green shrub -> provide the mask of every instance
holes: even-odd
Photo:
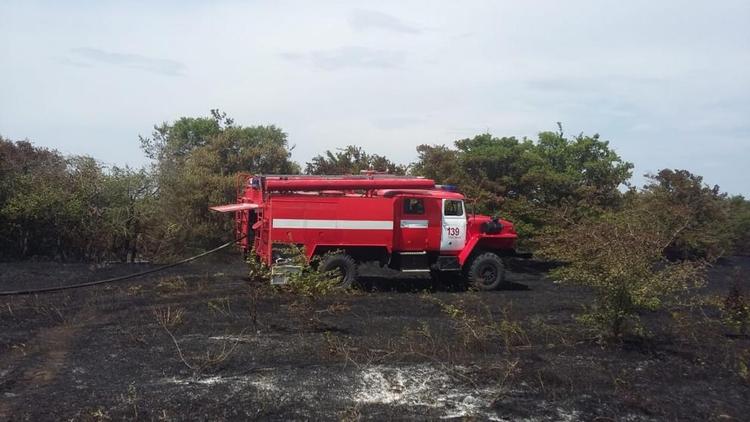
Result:
[[[322,259],[341,251],[331,251],[323,255],[315,256],[309,263],[303,247],[292,244],[286,244],[279,253],[286,259],[285,264],[300,267],[299,272],[289,274],[288,282],[283,285],[276,286],[277,289],[308,297],[324,296],[338,289],[342,278],[333,271],[325,272],[318,271],[318,265]],[[248,256],[247,260],[249,277],[251,281],[256,282],[270,283],[272,275],[272,269],[260,260],[253,249]]]
[[[263,283],[270,283],[271,277],[271,270],[259,257],[256,253],[254,245],[246,258],[246,262],[248,266],[248,274],[250,282]]]
[[[323,296],[327,295],[338,289],[341,282],[341,276],[335,273],[335,271],[322,272],[318,270],[319,264],[322,260],[331,255],[334,255],[342,251],[331,251],[323,255],[315,255],[311,261],[307,260],[304,248],[293,244],[288,244],[285,256],[289,256],[289,264],[298,266],[302,269],[299,272],[291,274],[289,281],[283,288],[296,294],[311,298]]]
[[[702,285],[704,263],[697,261],[668,261],[664,256],[664,250],[681,232],[679,222],[654,220],[648,210],[634,206],[622,211],[605,213],[599,217],[587,219],[548,236],[544,240],[541,255],[560,261],[565,264],[551,272],[551,276],[563,282],[572,282],[593,288],[595,301],[588,305],[579,320],[589,323],[600,330],[604,337],[618,338],[629,330],[639,332],[641,328],[638,318],[638,312],[644,310],[656,310],[668,304],[678,304],[682,293],[693,287]]]

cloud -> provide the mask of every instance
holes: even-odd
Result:
[[[394,16],[384,13],[378,11],[370,10],[357,9],[350,15],[348,20],[351,27],[356,30],[381,29],[410,34],[417,34],[421,32],[419,28],[411,26]]]
[[[318,50],[307,53],[284,53],[280,56],[291,61],[308,61],[315,66],[325,70],[336,70],[346,68],[378,68],[382,69],[399,67],[404,62],[405,54],[400,51],[374,49],[358,46],[347,46],[328,50]]]
[[[83,68],[89,68],[94,67],[89,63],[81,62],[81,61],[68,57],[60,57],[56,59],[56,61],[61,64],[71,66]]]
[[[89,65],[93,63],[101,63],[141,70],[171,76],[179,76],[183,74],[186,67],[183,63],[167,59],[155,58],[148,57],[135,54],[126,54],[110,52],[93,48],[80,47],[69,50],[73,57],[64,59],[62,62],[68,64],[74,64],[78,66],[84,65]]]

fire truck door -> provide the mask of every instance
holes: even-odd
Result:
[[[395,214],[398,216],[396,242],[396,249],[403,251],[423,251],[427,249],[429,239],[428,234],[429,223],[427,213],[425,198],[412,198],[406,197],[396,202],[397,209]]]
[[[442,199],[442,227],[440,251],[457,251],[464,249],[466,238],[466,229],[467,223],[462,200]]]

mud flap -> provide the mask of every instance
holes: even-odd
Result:
[[[461,271],[461,266],[459,260],[457,256],[439,256],[436,263],[436,266],[439,271]]]

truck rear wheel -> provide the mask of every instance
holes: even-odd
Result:
[[[471,262],[468,269],[467,276],[468,280],[475,286],[481,290],[494,290],[501,286],[505,281],[505,268],[501,259],[497,254],[490,252],[485,252],[475,257]]]
[[[341,278],[341,281],[338,287],[345,288],[353,286],[357,280],[357,266],[355,260],[350,256],[346,254],[336,254],[325,257],[320,263],[319,268],[320,272],[336,271]]]

